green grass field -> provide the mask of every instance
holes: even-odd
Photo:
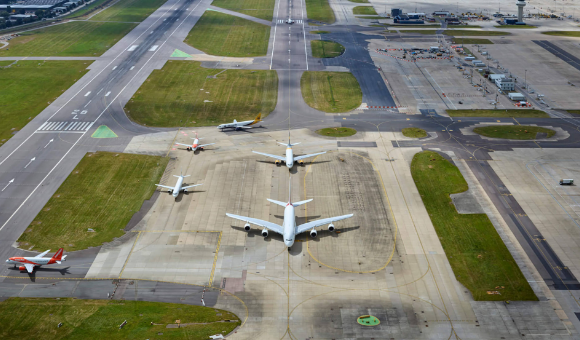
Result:
[[[546,32],[542,32],[542,34],[554,36],[558,36],[575,37],[580,37],[580,31],[550,31]]]
[[[68,19],[75,18],[79,18],[85,16],[89,17],[88,16],[96,11],[101,9],[102,6],[106,6],[106,5],[115,0],[96,0],[98,1],[94,1],[81,9],[78,10],[63,17],[64,18]]]
[[[355,129],[344,127],[339,127],[337,128],[324,128],[316,131],[317,134],[328,137],[346,137],[350,136],[355,135],[357,131]]]
[[[358,15],[377,15],[377,13],[373,6],[357,6],[353,8],[353,14]]]
[[[319,31],[310,31],[311,34],[328,34],[331,32],[329,31],[323,31],[317,30]]]
[[[427,137],[428,133],[424,130],[419,128],[403,128],[402,130],[402,134],[407,137],[414,138],[422,138]]]
[[[437,30],[431,29],[426,29],[424,30],[399,30],[400,33],[417,34],[429,35],[433,35],[437,33]],[[398,26],[397,29],[399,29]],[[389,28],[390,30],[390,27]]]
[[[237,17],[213,11],[206,11],[185,39],[186,43],[209,54],[213,55],[233,57],[250,57],[266,55],[270,33],[270,27],[251,21]]]
[[[450,30],[445,30],[444,34],[450,36],[502,36],[509,35],[512,33],[500,31],[484,31],[466,30],[456,29],[452,29]]]
[[[110,48],[136,26],[137,24],[121,23],[84,22],[78,21],[53,26],[23,33],[18,37],[11,40],[8,48],[0,49],[0,57],[11,56],[99,56]]]
[[[166,167],[168,159],[163,157],[131,154],[120,154],[105,152],[97,152],[84,157],[18,240],[20,246],[27,249],[33,245],[35,250],[56,249],[61,247],[68,251],[78,250],[100,245],[124,234],[123,230],[135,212],[139,210],[143,202],[151,197]],[[86,228],[91,228],[96,232],[88,232]]]
[[[22,128],[59,96],[79,79],[88,72],[87,67],[93,62],[89,61],[49,61],[43,62],[26,60],[20,61],[8,68],[0,68],[0,145],[4,144],[14,133]],[[14,62],[12,61],[2,61],[0,66],[5,66]]]
[[[367,0],[349,0],[350,2],[357,3],[369,3],[369,1]]]
[[[414,156],[411,166],[411,172],[416,185],[452,268],[456,277],[472,294],[475,301],[538,300],[513,258],[492,224],[486,214],[458,214],[448,194],[459,193],[468,190],[468,186],[458,168],[436,152],[428,151],[423,151]],[[487,291],[497,291],[502,295],[490,295]]]
[[[327,0],[305,0],[308,19],[312,20],[326,23],[331,24],[335,22],[335,18],[334,13],[329,4]]]
[[[580,115],[580,110],[566,110],[567,112],[572,114],[575,115]]]
[[[276,105],[278,80],[276,71],[226,70],[202,68],[200,62],[182,61],[170,61],[160,70],[155,70],[127,104],[125,109],[131,119],[136,122],[144,125],[165,127],[217,125],[221,123],[230,122],[234,119],[241,121],[255,118],[258,113],[262,113],[263,117],[273,111]],[[216,78],[207,78],[217,74]]]
[[[129,22],[140,22],[147,18],[152,13],[159,8],[159,7],[168,0],[122,0],[91,18],[92,21],[106,21]]]
[[[557,131],[541,127],[533,126],[509,125],[501,126],[495,125],[493,126],[478,127],[473,130],[474,132],[487,137],[496,138],[508,139],[523,140],[531,140],[536,139],[537,133],[546,133],[548,138],[553,136]]]
[[[384,17],[378,16],[356,16],[357,19],[363,19],[372,20],[385,19]]]
[[[342,72],[331,72],[307,71],[303,73],[301,80],[301,87],[302,95],[306,103],[313,108],[325,112],[334,113],[347,112],[359,107],[362,103],[362,92],[358,82],[354,76],[350,73]]]
[[[455,41],[456,43],[461,44],[476,44],[480,45],[485,44],[494,44],[493,42],[488,39],[476,38],[464,38],[460,37],[462,38],[456,38]]]
[[[271,21],[273,18],[273,12],[275,8],[275,0],[216,0],[212,2],[212,5],[241,13],[266,20]]]
[[[487,117],[510,118],[551,118],[548,114],[543,111],[539,110],[527,109],[510,109],[506,110],[496,109],[480,109],[476,110],[466,109],[460,110],[446,110],[450,117]]]
[[[204,340],[215,334],[228,334],[242,323],[236,315],[227,311],[207,307],[168,303],[133,301],[86,300],[67,298],[56,299],[50,298],[10,298],[0,303],[0,321],[3,326],[0,330],[0,339],[33,339],[40,340],[73,339],[187,339]],[[165,328],[169,324],[175,324],[175,320],[180,320],[182,325],[189,323],[199,323],[196,325],[183,326],[180,328]],[[127,324],[120,330],[119,325],[126,320]],[[62,321],[62,327],[56,327]],[[163,332],[163,337],[157,334]]]
[[[316,40],[312,40],[311,43],[312,53],[313,57],[318,58],[331,58],[336,57],[342,55],[345,50],[344,46],[338,43],[331,41]]]

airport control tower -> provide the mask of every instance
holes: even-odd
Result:
[[[523,0],[519,0],[515,2],[518,7],[518,22],[523,22],[523,10],[526,5],[526,2]]]

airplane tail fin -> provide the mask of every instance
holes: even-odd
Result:
[[[261,118],[261,113],[259,113],[251,124],[248,125],[252,125],[257,123],[261,121],[262,121]]]
[[[63,258],[63,252],[64,252],[63,248],[61,248],[54,254],[55,255],[51,258],[56,261],[61,261]],[[65,254],[64,259],[66,256]]]
[[[283,207],[286,207],[288,203],[281,202],[276,200],[268,199],[267,199],[268,201]]]
[[[238,120],[234,119],[233,123],[237,123],[237,121]]]
[[[311,202],[314,199],[310,199],[302,201],[301,201],[294,203],[291,204],[295,207]]]

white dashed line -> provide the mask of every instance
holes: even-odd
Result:
[[[140,45],[133,45],[126,50],[128,51],[133,51]]]
[[[149,50],[150,52],[154,52],[159,46],[160,45],[153,45]]]
[[[112,93],[110,91],[106,93],[105,96],[106,97],[110,95]]]
[[[85,95],[86,98],[89,94],[90,96],[91,91],[88,91]]]

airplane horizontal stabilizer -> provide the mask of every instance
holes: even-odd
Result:
[[[313,199],[309,199],[307,200],[301,201],[293,203],[291,204],[295,207],[308,203],[312,201],[313,201]]]
[[[285,203],[280,201],[269,199],[267,199],[268,201],[276,204],[280,206],[285,207],[289,204],[287,203]]]

